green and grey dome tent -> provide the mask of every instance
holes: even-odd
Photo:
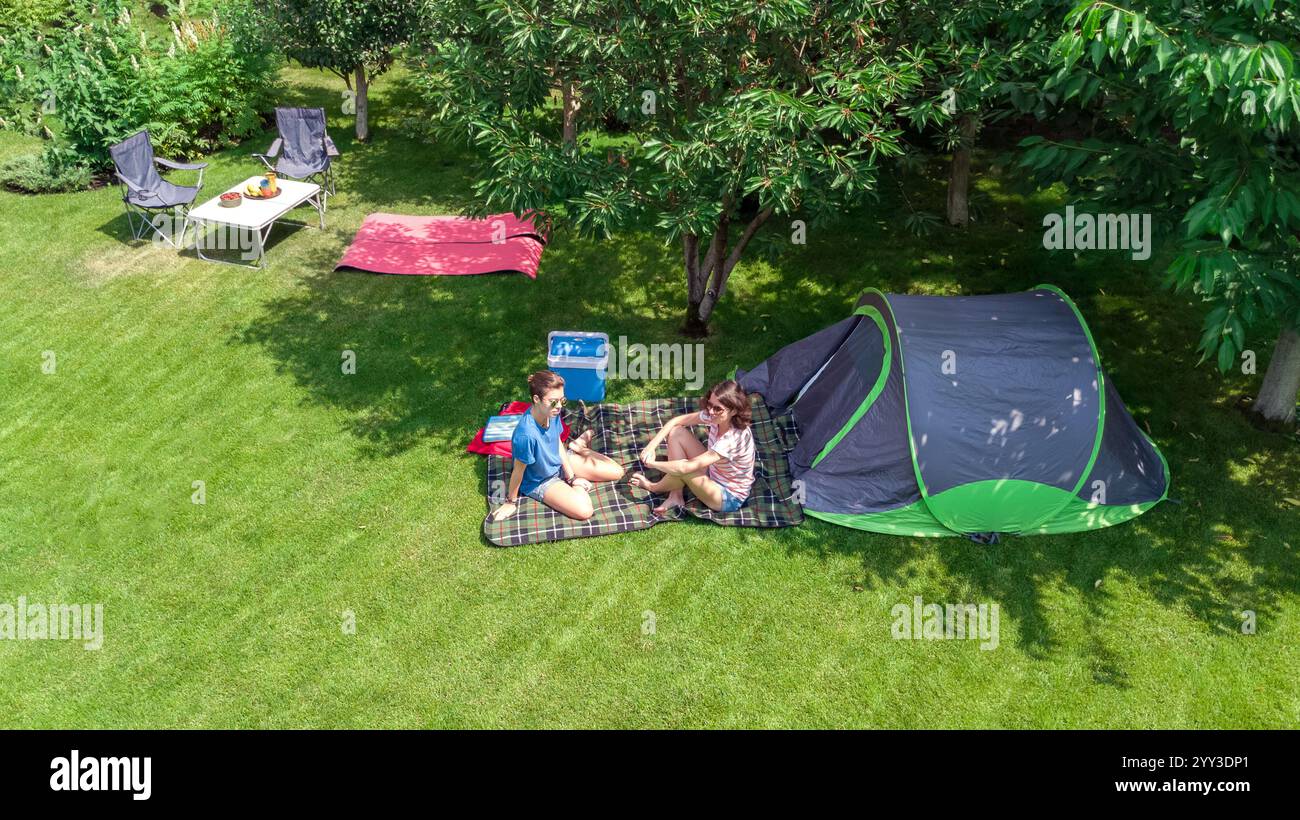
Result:
[[[761,394],[773,412],[792,411],[801,436],[789,459],[809,515],[863,530],[917,536],[1060,533],[1095,529],[1126,521],[1166,498],[1169,482],[1168,466],[1158,449],[1136,424],[1103,371],[1092,336],[1075,304],[1055,286],[1043,285],[1024,293],[963,297],[892,295],[869,289],[861,297],[852,316],[784,348],[753,369],[736,373],[742,388]]]

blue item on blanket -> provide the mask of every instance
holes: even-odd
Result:
[[[513,415],[499,415],[490,417],[484,429],[483,438],[484,443],[490,443],[510,440],[517,423],[523,418],[523,414],[515,414]]]

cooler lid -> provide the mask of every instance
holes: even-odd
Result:
[[[604,333],[573,331],[552,331],[548,338],[548,360],[566,359],[584,359],[588,360],[608,358],[608,335]]]

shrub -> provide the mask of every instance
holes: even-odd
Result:
[[[47,55],[44,42],[33,28],[26,28],[9,31],[0,31],[0,129],[11,130],[31,135],[41,134],[43,110],[49,107],[46,101],[50,95],[49,83],[43,80],[43,62]]]
[[[68,5],[68,0],[0,0],[0,30],[9,29],[37,29],[48,25],[57,20],[63,13]]]
[[[83,189],[91,183],[92,175],[89,165],[72,150],[54,143],[49,143],[42,152],[16,156],[0,164],[0,184],[11,189],[28,193],[54,193]]]
[[[262,129],[262,113],[270,108],[270,94],[278,65],[276,53],[263,42],[248,2],[226,2],[209,19],[197,20],[182,16],[171,22],[171,37],[150,36],[133,18],[123,0],[101,0],[94,4],[78,0],[67,24],[39,35],[35,52],[40,68],[5,72],[5,64],[0,60],[0,83],[9,83],[29,109],[34,88],[39,100],[53,100],[47,111],[63,141],[96,169],[109,165],[108,147],[144,127],[150,131],[159,156],[183,157],[224,147]],[[31,43],[25,43],[22,55],[32,55]],[[22,127],[20,117],[8,117]]]

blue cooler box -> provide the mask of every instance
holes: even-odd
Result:
[[[567,331],[552,331],[548,336],[548,368],[565,378],[565,394],[568,399],[594,403],[603,401],[606,393],[606,374],[609,356],[608,334],[597,332]]]

